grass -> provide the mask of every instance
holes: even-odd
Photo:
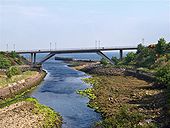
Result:
[[[92,88],[88,88],[84,90],[79,90],[78,89],[77,94],[79,94],[83,96],[88,96],[88,98],[93,100],[93,99],[97,98],[96,97],[93,92],[93,89]]]
[[[0,78],[0,88],[2,88],[8,85],[8,84],[15,83],[21,80],[26,79],[37,74],[39,72],[33,71],[27,71],[25,72],[24,72],[20,75],[13,76],[12,78],[7,78],[6,75],[2,75]]]

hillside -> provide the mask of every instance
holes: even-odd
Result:
[[[29,61],[28,61],[23,57],[19,55],[14,52],[9,53],[1,52],[0,53],[0,69],[6,69],[12,66],[21,65],[25,65],[29,64]]]

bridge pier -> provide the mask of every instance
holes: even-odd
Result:
[[[32,66],[33,63],[33,53],[31,53],[31,57],[30,60]]]
[[[36,53],[33,53],[33,60],[34,58],[33,64],[36,64]]]
[[[123,51],[124,50],[120,49],[120,60],[124,59],[123,58]]]

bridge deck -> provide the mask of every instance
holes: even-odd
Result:
[[[84,49],[72,49],[58,50],[54,49],[50,50],[30,50],[16,51],[16,53],[20,54],[35,53],[54,53],[58,54],[65,53],[92,53],[100,51],[104,51],[119,50],[135,50],[138,48],[136,47],[123,47],[111,48],[107,48],[101,47],[103,48],[98,48]]]

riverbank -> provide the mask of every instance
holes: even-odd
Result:
[[[169,118],[167,114],[166,105],[167,96],[166,95],[166,88],[160,88],[159,86],[155,86],[154,82],[148,82],[135,77],[129,76],[124,73],[125,69],[109,67],[104,67],[98,64],[93,66],[90,64],[86,63],[86,66],[77,69],[87,73],[91,73],[89,74],[93,77],[84,79],[84,81],[92,85],[92,89],[88,89],[79,91],[77,92],[83,95],[87,95],[90,99],[88,106],[94,108],[98,112],[102,113],[103,120],[95,125],[98,128],[119,127],[123,127],[123,128],[127,127],[131,128],[136,127],[144,128],[149,127],[157,128],[156,127],[169,127]],[[74,68],[77,70],[76,65]]]
[[[5,85],[3,86],[1,86],[0,91],[0,101],[3,100],[8,99],[6,98],[11,98],[18,94],[19,94],[36,86],[43,80],[46,75],[46,72],[44,71],[38,71],[40,72],[34,71],[28,71],[26,72],[25,72],[21,75],[11,77],[13,78],[7,79],[9,78],[3,78],[8,80],[5,80],[7,81],[1,82]],[[3,81],[3,79],[1,80]]]
[[[11,78],[9,82],[9,79],[4,86],[1,86],[0,91],[0,107],[1,105],[0,114],[0,126],[4,128],[9,128],[13,127],[17,128],[24,127],[30,128],[35,127],[55,127],[60,128],[62,123],[62,119],[60,115],[50,108],[46,106],[39,104],[37,100],[32,98],[26,98],[25,96],[27,92],[28,92],[35,87],[43,80],[46,75],[46,71],[28,71],[29,75],[27,74],[26,76],[21,74],[19,77],[18,75],[16,80],[16,78]]]
[[[4,128],[18,128],[25,127],[30,128],[35,127],[42,128],[46,127],[50,128],[57,127],[55,128],[60,128],[62,123],[61,122],[61,118],[59,114],[55,112],[50,108],[46,106],[39,104],[37,100],[32,98],[28,98],[21,100],[18,102],[12,104],[4,108],[0,109],[0,126]]]

